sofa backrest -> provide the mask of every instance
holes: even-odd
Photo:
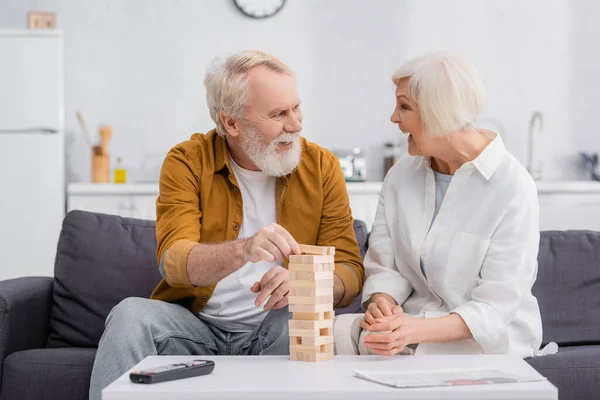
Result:
[[[155,222],[73,210],[64,219],[56,256],[54,289],[50,325],[49,347],[96,347],[104,329],[104,322],[111,309],[126,297],[149,297],[161,278],[156,261]],[[550,231],[541,233],[538,276],[532,291],[539,301],[544,331],[543,343],[554,341],[560,344],[577,344],[600,343],[600,232],[580,231]],[[366,226],[362,221],[355,221],[354,228],[363,258],[367,248],[368,234]],[[336,309],[336,314],[360,311],[360,298],[346,309]]]
[[[58,245],[55,267],[55,275],[48,347],[96,347],[103,332],[105,319],[112,308],[126,297],[149,297],[161,278],[157,265],[155,252],[156,248],[155,225],[153,221],[136,220],[116,216],[77,211],[72,211],[64,219]]]
[[[600,344],[600,232],[584,231],[548,231],[541,233],[540,246],[538,258],[539,263],[537,280],[532,290],[538,301],[543,321],[543,343],[554,341],[560,345],[577,344]]]
[[[123,299],[129,297],[149,297],[161,278],[156,261],[155,222],[80,211],[71,211],[64,219],[55,262],[55,275],[48,347],[96,347],[104,330],[104,322],[111,309]],[[367,232],[366,225],[361,221],[354,221],[354,228],[362,255],[366,252]]]

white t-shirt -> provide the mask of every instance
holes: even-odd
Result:
[[[264,304],[258,307],[253,304],[258,294],[249,291],[253,284],[261,279],[266,272],[280,263],[263,261],[256,263],[248,263],[218,282],[214,291],[208,302],[199,314],[200,318],[227,332],[242,332],[251,331],[261,323],[266,314],[262,307]],[[237,165],[230,156],[230,163],[240,188],[243,202],[243,217],[238,238],[245,238],[253,236],[263,227],[276,222],[276,215],[275,192],[276,178],[267,175],[260,171],[252,171],[244,169]]]

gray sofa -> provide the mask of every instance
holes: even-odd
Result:
[[[90,375],[97,344],[103,332],[105,318],[112,307],[128,296],[148,297],[160,278],[155,258],[156,243],[154,222],[77,211],[68,214],[63,223],[55,264],[55,278],[27,277],[0,282],[0,400],[19,399],[55,399],[66,400],[87,398]],[[600,393],[600,232],[542,232],[539,260],[540,268],[534,291],[539,300],[544,324],[544,342],[555,341],[561,345],[559,354],[527,360],[559,388],[560,399],[598,399]],[[355,221],[355,231],[363,257],[366,250],[367,231],[363,222]],[[360,311],[356,301],[350,308],[336,310],[337,314]]]

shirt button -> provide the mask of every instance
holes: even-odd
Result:
[[[234,193],[238,194],[239,193],[239,189],[238,188],[234,188]]]
[[[239,229],[239,225],[238,224],[234,224],[233,227],[234,230],[238,230]]]
[[[209,299],[205,296],[203,296],[202,298],[201,296],[201,301],[204,302],[205,302]]]

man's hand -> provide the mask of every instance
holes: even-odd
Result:
[[[262,276],[261,281],[257,282],[251,287],[251,291],[255,293],[259,293],[255,301],[255,305],[258,307],[264,303],[267,298],[270,298],[265,305],[263,310],[268,311],[272,309],[281,309],[288,305],[288,300],[287,296],[289,291],[289,271],[281,266],[275,266]]]
[[[388,333],[376,333],[365,336],[364,345],[370,349],[375,353],[381,355],[391,356],[400,352],[409,344],[419,343],[427,321],[423,318],[412,317],[406,316],[403,312],[386,317],[377,319],[376,323],[370,326],[367,330],[371,332],[390,332]]]
[[[282,262],[292,254],[302,254],[299,246],[290,233],[281,226],[277,224],[272,224],[262,228],[252,237],[244,240],[244,258],[246,262],[256,262],[263,261],[272,262],[276,260]]]
[[[363,319],[361,322],[361,326],[363,330],[368,330],[369,326],[375,324],[377,319],[390,316],[401,313],[403,312],[401,307],[397,305],[396,301],[390,296],[384,293],[376,293],[371,297],[371,301],[366,311]]]

